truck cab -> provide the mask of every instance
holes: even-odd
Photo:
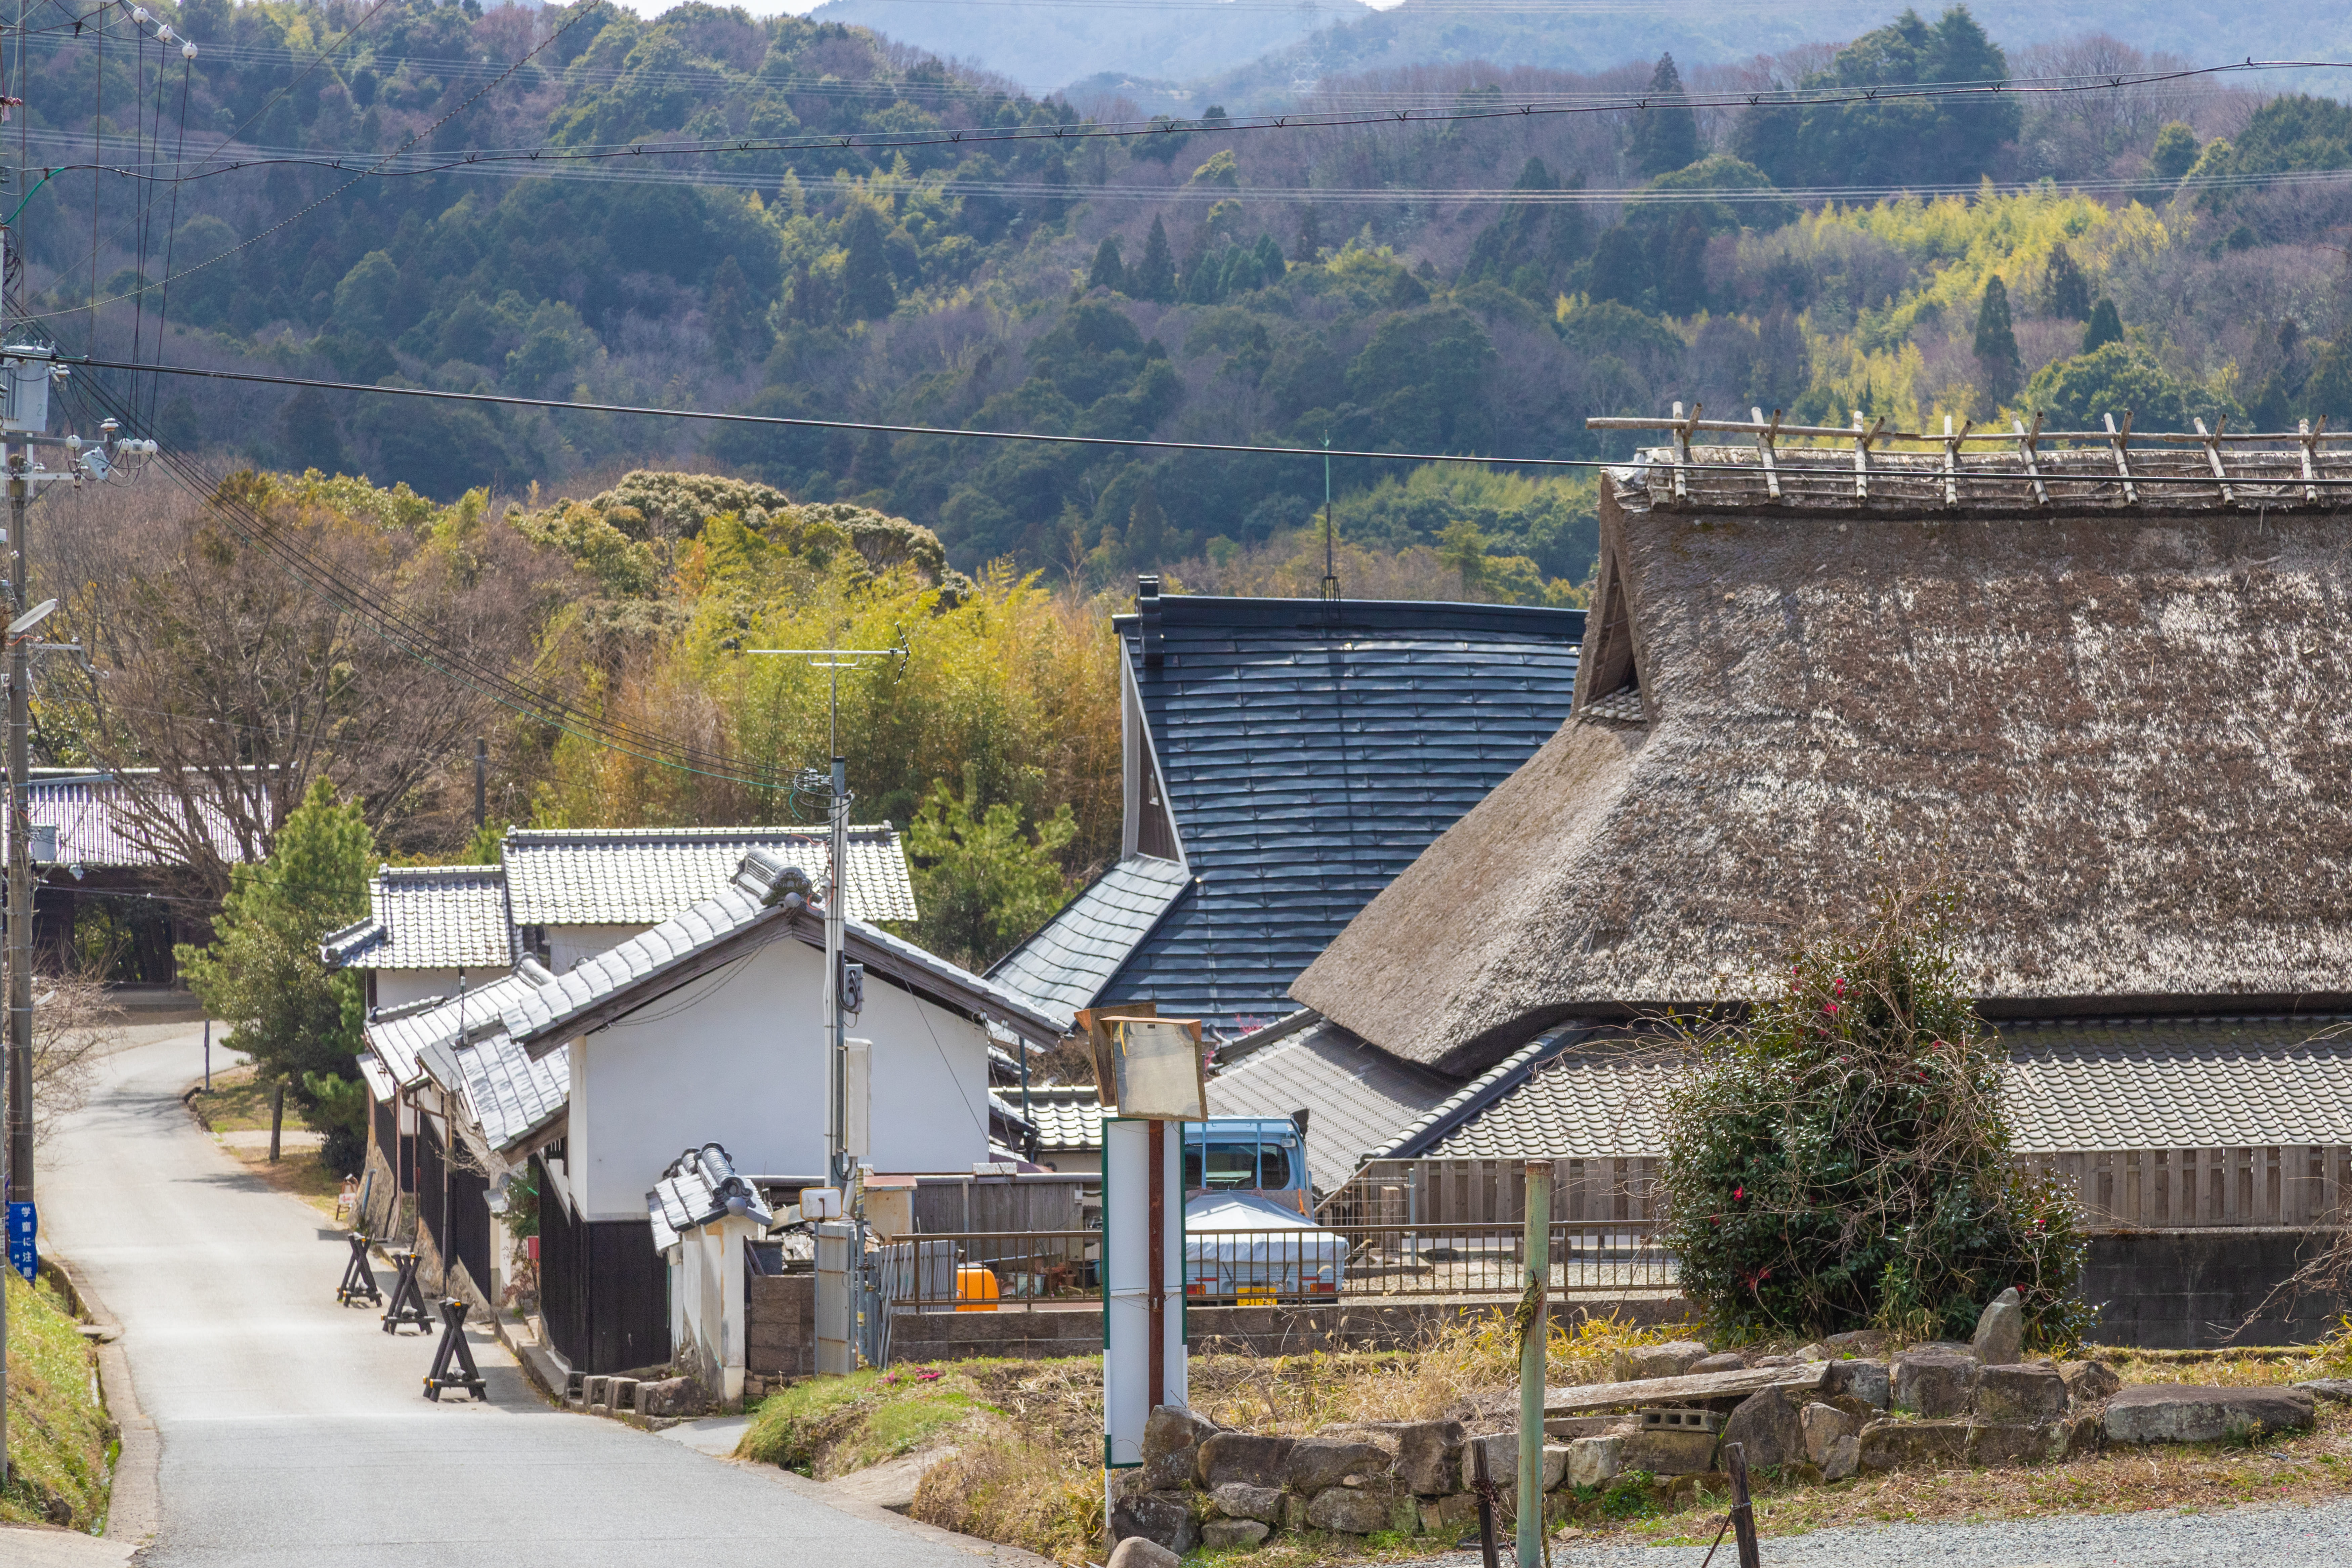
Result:
[[[1295,1121],[1286,1118],[1227,1118],[1184,1122],[1183,1182],[1187,1200],[1204,1194],[1244,1194],[1261,1197],[1307,1216],[1312,1214],[1313,1202],[1302,1132]]]

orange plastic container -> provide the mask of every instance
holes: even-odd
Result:
[[[956,1283],[957,1311],[997,1311],[1000,1291],[999,1282],[993,1271],[983,1266],[973,1264],[958,1265]]]

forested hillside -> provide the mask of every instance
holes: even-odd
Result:
[[[176,213],[102,177],[95,270],[86,174],[58,175],[19,220],[51,326],[68,350],[87,342],[91,294],[116,351],[169,308],[168,359],[267,364],[335,379],[929,426],[1541,458],[1623,451],[1583,429],[1593,413],[1661,413],[1675,399],[1826,419],[2135,408],[2142,428],[2210,412],[2352,416],[2352,382],[2339,367],[2347,199],[2325,172],[2352,163],[2352,111],[2331,100],[2258,98],[2252,80],[2035,97],[1689,110],[1670,59],[1585,75],[1464,63],[1326,82],[1323,104],[1499,105],[1643,93],[1655,109],[1245,132],[1214,114],[1159,132],[1083,138],[1084,117],[853,28],[685,5],[652,23],[616,9],[188,3],[183,23],[205,46],[190,78],[189,140],[358,159],[400,148],[624,147],[652,138],[840,136],[854,145],[576,162],[523,179],[512,163],[385,180],[278,163],[171,187]],[[931,526],[964,571],[1000,557],[1097,585],[1171,563],[1186,581],[1295,581],[1325,494],[1321,462],[730,426],[163,383],[149,396],[164,440],[269,467],[362,472],[448,500],[472,485],[587,487],[637,459],[714,462],[809,502],[846,501]],[[1593,553],[1590,486],[1569,479],[1335,463],[1339,534],[1396,581],[1520,598],[1570,598]],[[1905,12],[1841,51],[1809,47],[1749,68],[1782,87],[1853,87],[2160,64],[2111,37],[2009,52],[1960,9],[1930,20]],[[94,49],[57,34],[35,60],[29,117],[45,147],[87,146]],[[146,105],[171,144],[176,109],[146,59],[107,55],[106,103]],[[974,146],[947,139],[959,129],[1024,126],[1065,136]],[[1914,200],[1904,188],[1973,188],[1989,176],[2005,190]],[[939,134],[894,150],[856,140],[887,132]],[[306,70],[320,44],[351,26],[351,46]],[[536,47],[531,61],[484,98],[473,95]]]

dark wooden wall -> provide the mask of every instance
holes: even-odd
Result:
[[[667,1268],[653,1247],[650,1225],[643,1220],[589,1222],[573,1215],[541,1167],[541,1306],[550,1338],[576,1371],[605,1373],[667,1364],[670,1352]]]

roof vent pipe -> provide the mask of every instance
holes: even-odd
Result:
[[[1160,579],[1155,574],[1144,574],[1138,577],[1138,602],[1143,657],[1143,662],[1147,668],[1157,668],[1164,662],[1164,649],[1160,594]]]

